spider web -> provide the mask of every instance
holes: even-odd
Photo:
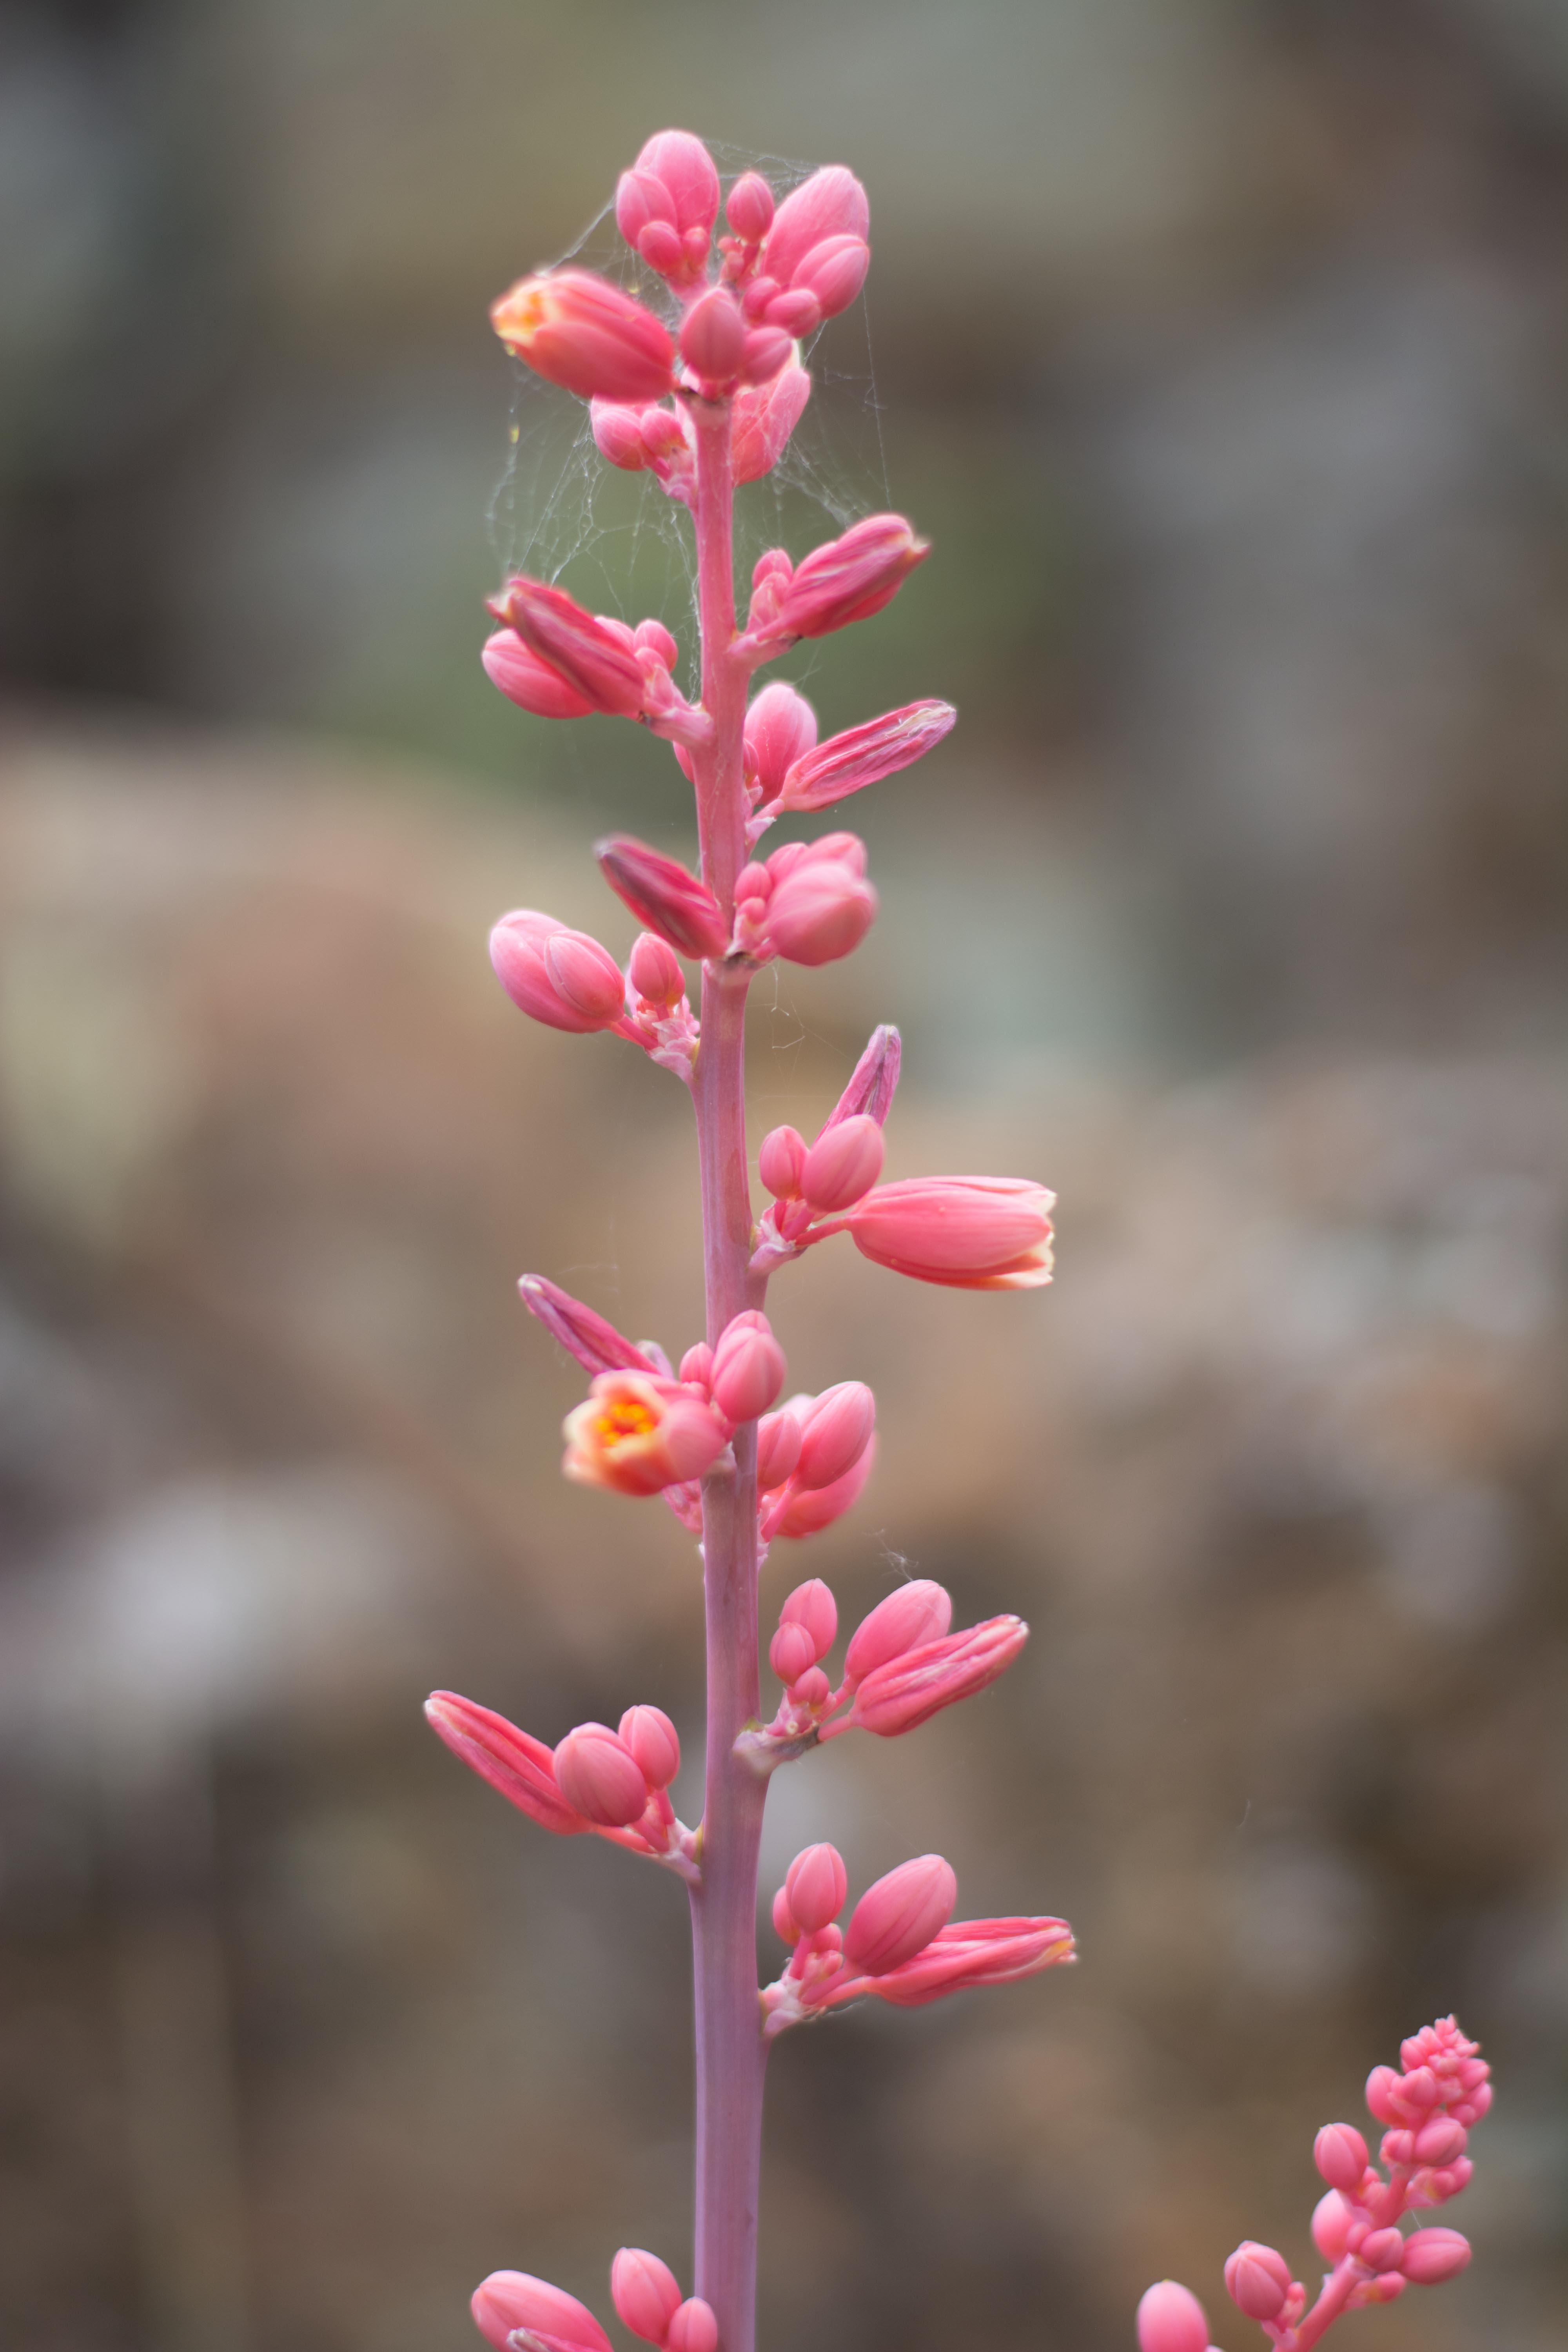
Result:
[[[514,362],[509,459],[489,501],[486,523],[503,576],[520,572],[567,588],[586,608],[633,621],[656,614],[680,637],[689,669],[696,655],[696,568],[689,514],[647,474],[628,474],[607,464],[594,444],[586,404]],[[826,324],[802,349],[813,382],[812,397],[783,457],[770,475],[740,489],[734,512],[737,579],[742,608],[752,565],[765,548],[784,544],[797,560],[816,541],[890,502],[867,305],[863,293],[854,307]],[[676,328],[680,311],[668,291],[621,239],[609,202],[570,247],[547,267],[578,264],[609,278]],[[817,166],[709,142],[725,189],[745,170],[762,170],[781,200]]]

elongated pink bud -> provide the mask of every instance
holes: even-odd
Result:
[[[544,1828],[561,1835],[583,1834],[593,1825],[567,1801],[557,1783],[552,1749],[498,1714],[456,1694],[438,1690],[426,1702],[426,1718],[449,1749],[513,1804]]]
[[[786,1874],[784,1890],[788,1909],[804,1935],[814,1935],[837,1917],[847,1897],[847,1876],[842,1858],[833,1844],[823,1843],[809,1847],[797,1855]]]
[[[628,962],[627,977],[635,992],[645,1001],[667,1011],[677,1006],[686,992],[684,976],[668,943],[652,932],[643,931],[635,941]]]
[[[788,360],[775,373],[757,383],[742,386],[734,395],[731,415],[731,466],[737,484],[756,480],[770,472],[779,460],[809,400],[812,380],[805,369]]]
[[[875,1399],[869,1388],[856,1381],[837,1383],[816,1398],[802,1413],[802,1445],[795,1475],[799,1485],[807,1490],[831,1486],[858,1463],[869,1441],[875,1424]]]
[[[717,285],[698,298],[687,313],[678,338],[682,357],[705,388],[721,389],[731,383],[739,370],[748,331],[739,305],[728,289]]]
[[[773,1403],[783,1386],[786,1370],[785,1359],[764,1314],[757,1310],[745,1310],[728,1324],[715,1349],[711,1381],[712,1401],[717,1408],[732,1424],[754,1420]]]
[[[1315,2137],[1313,2159],[1321,2176],[1333,2188],[1349,2191],[1358,2188],[1368,2165],[1368,2154],[1365,2140],[1358,2131],[1347,2124],[1334,2124],[1323,2126]]]
[[[886,1150],[879,1124],[864,1113],[828,1127],[808,1152],[801,1173],[799,1192],[813,1209],[831,1214],[849,1207],[868,1192],[881,1173]]]
[[[839,1478],[822,1487],[793,1492],[781,1516],[773,1525],[773,1534],[799,1540],[825,1529],[851,1508],[868,1482],[875,1462],[877,1443],[874,1434],[857,1461]]]
[[[592,272],[569,268],[521,279],[490,307],[491,325],[506,347],[543,377],[587,400],[595,396],[617,402],[654,401],[673,388],[675,350],[668,331],[650,311],[607,280]]]
[[[778,205],[762,253],[761,268],[783,287],[791,285],[803,260],[826,239],[847,235],[864,241],[868,234],[869,209],[866,191],[854,174],[844,166],[831,165],[816,171]]]
[[[870,249],[863,236],[843,234],[826,238],[810,249],[794,271],[787,300],[805,293],[813,297],[820,319],[831,318],[846,310],[858,296],[869,266]],[[769,309],[770,320],[777,317],[777,304]]]
[[[780,1624],[798,1624],[807,1631],[813,1644],[813,1663],[824,1657],[832,1647],[837,1631],[837,1612],[834,1595],[820,1579],[812,1579],[796,1587],[786,1599],[780,1611]]]
[[[951,1916],[956,1899],[956,1877],[951,1866],[941,1855],[929,1854],[909,1861],[873,1884],[856,1906],[844,1939],[845,1958],[864,1975],[878,1976],[896,1969],[924,1949]]]
[[[517,909],[501,918],[490,933],[489,951],[493,968],[505,991],[521,1009],[541,1023],[574,1034],[587,1034],[612,1026],[624,1015],[625,982],[616,961],[594,940],[534,909]]]
[[[837,737],[799,755],[784,780],[779,803],[782,809],[816,811],[913,764],[939,744],[952,730],[958,715],[952,705],[934,698],[918,701]]]
[[[577,692],[563,677],[524,646],[510,626],[495,632],[487,639],[481,652],[482,666],[493,684],[516,705],[533,715],[553,719],[570,719],[592,714],[598,706]]]
[[[563,1466],[568,1478],[641,1497],[700,1476],[724,1449],[729,1438],[723,1424],[707,1405],[674,1382],[630,1370],[610,1370],[595,1378],[589,1399],[567,1416],[564,1427],[568,1445]]]
[[[748,245],[757,245],[765,237],[775,215],[775,203],[771,186],[764,177],[756,172],[747,172],[734,182],[725,205],[726,216],[736,236]]]
[[[767,949],[791,961],[812,969],[852,952],[868,932],[878,910],[878,895],[851,858],[828,852],[794,862],[783,880],[776,880],[766,908]]]
[[[769,1647],[769,1659],[773,1671],[786,1686],[792,1685],[816,1664],[816,1655],[811,1635],[804,1625],[783,1622],[773,1636]]]
[[[624,637],[602,619],[590,614],[565,592],[521,574],[510,579],[492,607],[531,650],[595,709],[608,714],[636,718],[641,710],[646,690],[644,674],[627,631]]]
[[[792,1475],[799,1459],[803,1433],[799,1417],[787,1409],[763,1416],[758,1426],[758,1491],[767,1494],[781,1486]]]
[[[1289,2265],[1275,2249],[1256,2242],[1245,2241],[1232,2253],[1225,2264],[1226,2286],[1237,2306],[1247,2315],[1260,2322],[1275,2320],[1283,2308],[1292,2283]]]
[[[984,1622],[963,1633],[910,1649],[866,1675],[856,1694],[852,1720],[856,1725],[879,1737],[897,1737],[918,1727],[940,1710],[985,1688],[999,1676],[1020,1653],[1029,1634],[1026,1622],[1006,1614]]]
[[[693,2296],[683,2303],[672,2316],[665,2340],[668,2352],[717,2352],[719,2331],[717,2319],[710,2305],[700,2297]]]
[[[682,2299],[679,2284],[668,2265],[652,2253],[641,2249],[622,2248],[614,2258],[611,2269],[611,2294],[617,2315],[633,2334],[658,2346],[664,2343],[670,2322]]]
[[[655,1373],[658,1369],[649,1358],[604,1318],[540,1275],[524,1275],[518,1286],[524,1305],[592,1376],[609,1370],[628,1369]]]
[[[477,2326],[499,2352],[505,2352],[510,2336],[519,2329],[547,2336],[555,2343],[580,2348],[580,2352],[611,2352],[609,2340],[591,2312],[574,2298],[548,2283],[517,2271],[498,2271],[485,2279],[472,2295],[471,2309]]]
[[[714,894],[679,861],[626,835],[609,836],[596,844],[595,851],[606,881],[638,919],[679,951],[695,959],[722,954],[728,944],[728,929]]]
[[[680,1768],[680,1746],[678,1733],[669,1717],[656,1706],[645,1704],[627,1708],[619,1722],[618,1736],[639,1766],[648,1790],[665,1789],[676,1779]]]
[[[1049,1283],[1052,1270],[1050,1211],[1056,1196],[1031,1181],[981,1177],[932,1177],[878,1186],[847,1213],[847,1225],[860,1254],[894,1271],[935,1284],[984,1289],[1029,1289]]]
[[[1137,2329],[1140,2352],[1207,2352],[1210,2334],[1203,2306],[1185,2286],[1167,2279],[1149,2287],[1140,2300],[1137,2312]]]
[[[956,1991],[1011,1984],[1077,1958],[1070,1924],[1058,1917],[1012,1917],[998,1919],[954,1922],[942,1927],[921,1951],[895,1969],[878,1976],[872,1989],[878,1997],[898,2007],[922,2006]]]
[[[850,1640],[845,1661],[845,1683],[852,1692],[868,1674],[918,1647],[941,1640],[950,1631],[952,1611],[952,1596],[940,1583],[921,1578],[899,1586],[866,1616]]]
[[[1402,2265],[1404,2276],[1415,2284],[1439,2284],[1462,2271],[1471,2260],[1471,2247],[1463,2234],[1447,2228],[1438,2227],[1417,2230],[1404,2242]]]
[[[797,568],[778,600],[776,616],[765,633],[768,643],[820,636],[875,614],[889,602],[910,572],[930,553],[930,543],[917,539],[905,518],[891,514],[869,517],[836,540],[813,551]]]
[[[811,705],[791,685],[776,681],[762,690],[749,705],[745,721],[745,750],[748,771],[754,772],[763,807],[776,800],[788,775],[811,751],[817,739],[817,721]]]
[[[1324,2258],[1331,2263],[1338,2262],[1347,2249],[1353,2216],[1345,2198],[1336,2189],[1330,2189],[1319,2201],[1313,2211],[1310,2226],[1314,2242]]]
[[[637,1821],[647,1808],[649,1790],[643,1772],[626,1744],[607,1726],[591,1722],[573,1729],[558,1745],[554,1752],[556,1780],[569,1801],[585,1819],[602,1827],[625,1827]]]
[[[764,1138],[759,1153],[759,1177],[765,1189],[777,1199],[792,1199],[799,1196],[801,1177],[807,1155],[807,1146],[798,1131],[789,1126],[773,1129]]]
[[[868,1115],[880,1126],[886,1123],[897,1087],[901,1065],[901,1039],[897,1027],[883,1024],[874,1031],[848,1083],[825,1126],[824,1132],[849,1118]]]

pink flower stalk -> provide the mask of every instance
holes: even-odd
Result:
[[[878,1187],[846,1214],[844,1224],[861,1254],[885,1267],[924,1281],[953,1286],[991,1289],[1037,1288],[1051,1281],[1051,1211],[1056,1196],[1042,1185],[1026,1180],[966,1176],[916,1179]]]
[[[710,1408],[674,1382],[632,1370],[609,1370],[594,1377],[589,1399],[566,1416],[564,1475],[579,1483],[601,1486],[627,1496],[648,1496],[674,1484],[699,1477],[716,1461],[728,1444],[728,1432]]]
[[[491,306],[490,320],[502,343],[540,375],[584,399],[599,397],[619,402],[655,400],[673,387],[675,351],[668,331],[654,315],[612,283],[589,271],[568,268],[521,279]]]
[[[595,845],[595,854],[609,886],[638,919],[679,952],[695,959],[724,953],[730,930],[714,894],[677,860],[626,835],[612,835]]]

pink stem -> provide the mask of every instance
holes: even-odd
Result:
[[[1318,2341],[1342,2311],[1350,2293],[1363,2273],[1349,2256],[1342,2259],[1327,2280],[1316,2304],[1303,2318],[1288,2340],[1294,2352],[1305,2352]]]
[[[691,1889],[695,1979],[696,2123],[695,2291],[715,2309],[722,2352],[752,2352],[764,2054],[758,1992],[756,1927],[758,1852],[767,1786],[733,1751],[737,1735],[759,1715],[756,1434],[752,1423],[735,1433],[735,1467],[714,1470],[702,1482],[707,1670],[707,1759],[700,1886]],[[746,860],[742,741],[748,674],[730,651],[735,634],[731,530],[732,488],[729,405],[691,401],[697,444],[696,524],[703,701],[715,724],[712,740],[693,755],[703,877],[731,920],[735,878]],[[703,1216],[707,1338],[712,1344],[736,1312],[761,1300],[763,1286],[749,1276],[752,1223],[744,1126],[744,1019],[748,973],[709,961],[702,971],[700,1044],[693,1076]]]

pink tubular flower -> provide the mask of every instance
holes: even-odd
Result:
[[[788,1911],[802,1935],[814,1935],[837,1918],[847,1897],[847,1877],[842,1857],[831,1843],[822,1843],[805,1849],[791,1864],[784,1879],[784,1898]]]
[[[616,224],[622,235],[646,262],[679,289],[700,283],[721,194],[717,170],[704,143],[693,134],[673,129],[655,135],[645,143],[633,168],[620,176],[616,201]]]
[[[1016,1617],[1004,1614],[959,1633],[912,1648],[867,1674],[857,1690],[851,1712],[822,1736],[858,1727],[879,1737],[896,1737],[921,1726],[938,1711],[989,1686],[1018,1655],[1028,1637],[1028,1626]]]
[[[1237,2306],[1247,2316],[1264,2322],[1275,2320],[1284,2307],[1292,2284],[1289,2267],[1277,2250],[1255,2242],[1244,2241],[1228,2258],[1225,2266],[1226,2286]]]
[[[742,386],[734,396],[731,421],[731,464],[736,483],[747,483],[769,474],[782,456],[808,402],[811,389],[811,375],[797,363],[786,361],[780,370],[758,384]]]
[[[586,1833],[594,1825],[569,1803],[558,1786],[552,1749],[494,1712],[452,1692],[437,1691],[426,1700],[425,1712],[432,1728],[455,1755],[541,1826],[561,1836]]]
[[[668,331],[652,313],[609,281],[589,271],[569,268],[521,278],[491,306],[490,320],[496,332],[507,348],[542,376],[584,399],[596,396],[617,402],[654,401],[673,387],[675,350]]]
[[[574,2298],[545,2282],[519,2272],[499,2271],[487,2277],[472,2295],[471,2309],[477,2326],[499,2352],[506,2352],[512,2335],[520,2331],[574,2352],[611,2352],[609,2340],[593,2315]]]
[[[600,943],[535,909],[516,909],[499,919],[489,938],[490,961],[503,987],[518,1007],[542,1024],[574,1034],[586,1034],[616,1026],[625,1013],[625,982],[619,968]]]
[[[828,1126],[805,1156],[798,1178],[798,1192],[813,1210],[829,1214],[848,1208],[874,1185],[882,1170],[885,1150],[880,1126],[871,1116],[861,1114]]]
[[[647,1808],[649,1792],[642,1769],[625,1741],[606,1726],[593,1722],[575,1727],[555,1747],[554,1759],[556,1780],[569,1801],[584,1818],[599,1827],[626,1828],[638,1821]]]
[[[905,1863],[873,1884],[855,1907],[844,1940],[845,1959],[859,1975],[884,1976],[921,1952],[951,1917],[956,1900],[956,1878],[950,1864],[941,1855],[928,1854]]]
[[[782,1389],[786,1370],[785,1360],[765,1315],[757,1310],[746,1310],[733,1318],[721,1335],[714,1351],[710,1380],[712,1402],[720,1413],[733,1425],[756,1419],[772,1405]]]
[[[845,1661],[845,1687],[853,1692],[864,1678],[890,1661],[947,1635],[953,1610],[951,1595],[936,1581],[921,1579],[900,1585],[867,1615],[850,1640]]]
[[[598,706],[576,691],[560,674],[526,647],[510,626],[492,633],[481,650],[481,664],[490,680],[511,702],[531,714],[552,719],[570,719],[592,714]]]
[[[595,852],[607,883],[639,920],[679,952],[694,959],[723,955],[730,936],[717,900],[709,887],[677,860],[627,835],[616,835],[597,842]]]
[[[521,1278],[518,1287],[523,1303],[592,1376],[610,1370],[635,1370],[658,1375],[661,1367],[605,1318],[542,1276],[529,1274]]]
[[[679,2286],[672,2272],[659,2258],[641,2249],[622,2248],[614,2258],[611,2270],[611,2294],[617,2315],[634,2335],[655,2345],[664,2345],[670,2321],[682,2300]]]
[[[782,781],[776,804],[780,811],[815,812],[915,763],[944,739],[956,721],[957,710],[951,704],[933,698],[916,702],[836,737],[797,757]]]
[[[789,576],[775,567],[763,576],[766,593],[760,605],[755,593],[745,635],[734,642],[736,653],[755,662],[770,658],[801,637],[818,637],[877,613],[890,601],[909,573],[930,553],[930,543],[917,539],[905,518],[889,514],[868,517],[837,540],[814,550]]]
[[[923,1948],[896,1969],[878,1975],[868,1990],[896,2007],[919,2007],[955,1991],[1012,1983],[1077,1958],[1073,1934],[1067,1920],[1046,1916],[952,1922],[942,1927]]]
[[[809,844],[790,844],[766,862],[772,889],[764,903],[763,937],[756,945],[738,936],[738,942],[763,958],[773,952],[805,966],[816,967],[847,955],[861,942],[874,919],[879,901],[874,887],[864,878],[865,846],[855,835],[837,833]]]
[[[1209,2334],[1205,2314],[1196,2297],[1176,2281],[1165,2280],[1149,2287],[1138,2303],[1137,2329],[1140,2352],[1207,2352]]]
[[[698,1478],[717,1458],[728,1443],[727,1432],[710,1408],[673,1381],[630,1370],[604,1371],[594,1379],[589,1399],[568,1414],[564,1425],[568,1444],[563,1465],[567,1477],[636,1496],[648,1496],[670,1486]]]
[[[1047,1188],[1026,1180],[962,1176],[910,1180],[876,1188],[846,1214],[844,1223],[862,1255],[895,1272],[936,1284],[982,1289],[1026,1289],[1048,1284],[1052,1272],[1050,1210],[1056,1197]]]
[[[510,579],[490,609],[512,629],[532,653],[597,711],[631,718],[640,715],[646,696],[645,672],[637,656],[629,630],[623,635],[608,623],[590,614],[563,591],[520,574]]]

